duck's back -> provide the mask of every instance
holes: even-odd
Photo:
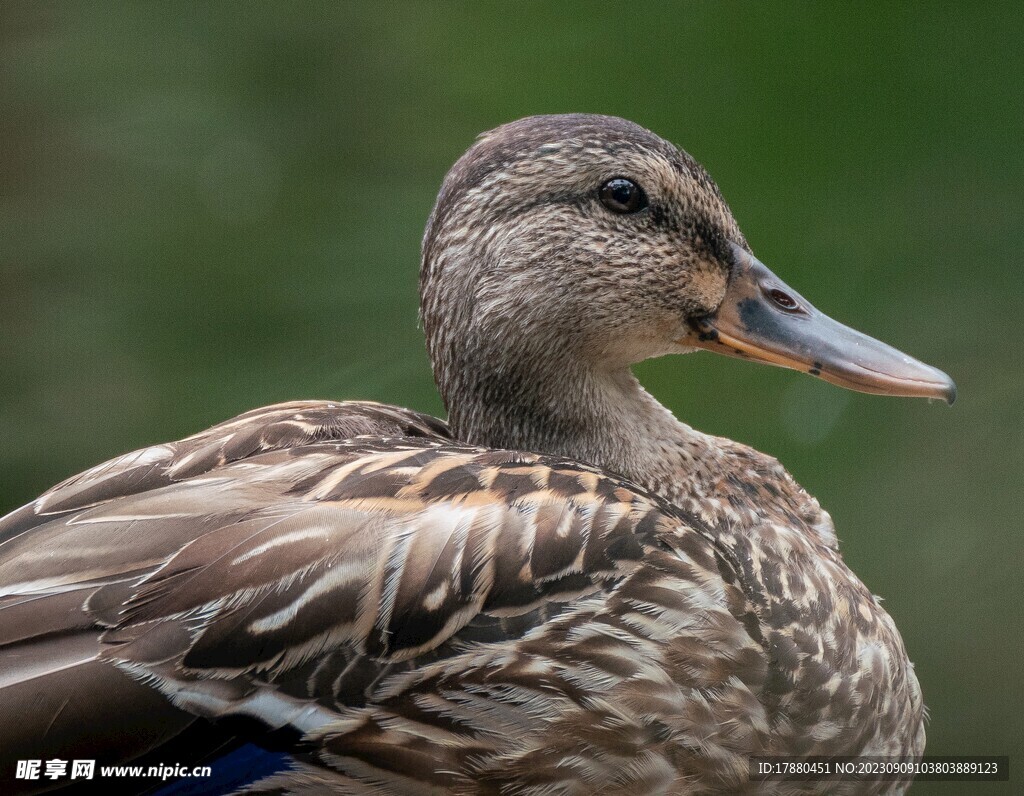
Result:
[[[443,439],[448,435],[444,423],[428,416],[378,404],[306,401],[281,404],[251,411],[178,442],[151,446],[119,457],[71,477],[0,521],[0,715],[21,717],[0,729],[1,771],[13,770],[16,760],[77,757],[113,761],[129,759],[161,747],[188,728],[190,752],[202,750],[201,736],[217,748],[226,738],[192,714],[178,709],[149,682],[135,680],[100,657],[111,648],[108,632],[122,621],[122,611],[135,586],[148,577],[172,556],[218,526],[229,527],[259,512],[275,493],[288,492],[293,470],[262,468],[272,478],[246,493],[247,475],[219,476],[225,466],[277,451],[295,451],[319,441],[348,439],[359,435]],[[276,491],[268,486],[277,477]]]
[[[690,778],[728,789],[746,780],[748,755],[769,749],[770,728],[762,697],[770,666],[751,605],[733,567],[705,528],[622,480],[565,459],[458,445],[433,418],[379,405],[307,402],[259,409],[183,441],[131,453],[70,479],[0,522],[0,711],[26,717],[3,728],[4,770],[18,758],[94,758],[108,763],[136,757],[211,722],[311,741],[304,776],[344,794],[382,781],[395,793],[453,792],[685,792]]]

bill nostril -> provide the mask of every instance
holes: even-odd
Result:
[[[777,306],[781,309],[788,312],[796,312],[801,309],[800,304],[794,298],[784,291],[778,288],[765,288],[764,291],[767,297]]]

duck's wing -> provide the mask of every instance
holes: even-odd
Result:
[[[117,592],[125,592],[182,548],[220,524],[234,523],[261,509],[265,501],[255,486],[247,492],[244,468],[225,489],[223,506],[216,473],[222,468],[269,452],[295,450],[306,444],[370,435],[448,440],[447,426],[436,418],[372,402],[306,401],[275,405],[251,411],[181,441],[144,448],[106,462],[60,483],[31,503],[0,519],[0,715],[22,717],[0,725],[0,771],[7,777],[17,759],[66,758],[73,752],[80,758],[118,760],[135,757],[163,744],[197,719],[171,705],[164,696],[99,659],[103,634],[118,621]]]
[[[32,727],[7,728],[27,750],[54,734],[74,741],[65,713],[80,722],[117,704],[120,738],[136,719],[152,736],[174,734],[195,717],[219,721],[235,719],[303,739],[310,768],[296,775],[356,794],[378,782],[390,793],[448,792],[475,782],[528,782],[547,793],[553,776],[617,779],[638,793],[675,774],[670,753],[706,761],[709,749],[750,751],[767,729],[758,697],[767,666],[756,622],[730,563],[701,529],[619,479],[571,462],[536,455],[458,447],[425,419],[399,436],[333,439],[299,421],[291,445],[224,425],[225,433],[264,441],[239,443],[240,457],[212,437],[183,457],[151,453],[67,483],[36,502],[45,522],[10,515],[26,529],[0,546],[0,653],[14,662],[0,701],[57,686],[70,673],[88,672],[90,683],[78,683]],[[119,488],[100,482],[113,470],[126,473]],[[98,757],[139,754],[121,743]],[[684,733],[701,751],[679,752]]]

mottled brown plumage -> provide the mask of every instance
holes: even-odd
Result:
[[[482,136],[446,178],[424,240],[422,314],[437,381],[450,413],[449,424],[403,409],[368,403],[297,402],[256,410],[179,442],[143,449],[77,475],[0,521],[0,712],[25,718],[0,729],[3,772],[18,757],[97,757],[105,761],[132,759],[200,730],[220,744],[228,735],[293,744],[294,768],[252,786],[263,793],[504,794],[508,795],[901,792],[908,783],[759,783],[749,777],[753,755],[921,755],[924,747],[924,706],[912,666],[890,617],[842,560],[829,517],[772,457],[684,426],[640,387],[628,367],[641,359],[706,346],[794,367],[795,353],[782,351],[786,321],[746,312],[742,336],[726,324],[731,294],[754,272],[765,294],[787,287],[762,275],[715,184],[691,157],[634,124],[602,116],[558,116],[522,120]],[[620,215],[601,206],[598,188],[616,176],[643,185],[649,206]],[[918,368],[885,377],[885,391],[949,395],[950,386]],[[882,377],[843,370],[842,357],[804,367],[841,383],[881,392]]]

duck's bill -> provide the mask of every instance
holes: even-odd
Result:
[[[820,312],[783,282],[758,260],[735,245],[733,269],[724,300],[714,314],[692,321],[693,332],[684,343],[720,353],[806,372],[842,387],[867,393],[912,397],[940,398],[952,404],[956,396],[956,385],[946,374],[870,337],[841,324]]]

